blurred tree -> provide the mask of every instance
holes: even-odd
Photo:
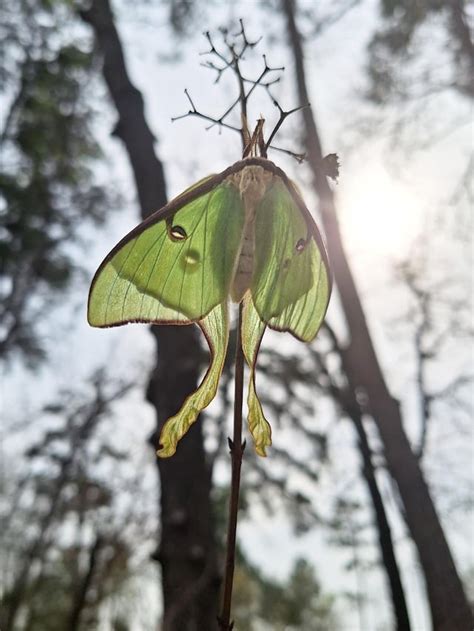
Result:
[[[311,446],[311,452],[304,457],[295,457],[290,449],[273,445],[271,470],[285,472],[280,476],[270,473],[269,468],[259,458],[251,458],[249,462],[250,468],[244,475],[247,494],[254,489],[258,494],[258,501],[269,506],[273,503],[271,497],[267,499],[267,490],[275,492],[284,500],[297,532],[304,532],[318,524],[328,529],[331,539],[341,545],[341,538],[335,539],[333,531],[340,529],[336,518],[325,522],[314,510],[310,497],[300,491],[291,491],[289,481],[294,474],[306,482],[305,487],[310,488],[317,483],[320,469],[331,456],[327,451],[327,436],[313,425],[318,412],[314,404],[314,386],[318,389],[318,399],[332,401],[334,417],[351,421],[358,439],[357,444],[361,459],[361,474],[366,486],[371,503],[374,525],[377,531],[381,560],[389,585],[393,611],[399,629],[410,629],[410,624],[406,601],[393,541],[392,531],[376,475],[377,460],[371,448],[364,424],[364,411],[347,382],[343,367],[343,350],[330,326],[325,323],[316,343],[295,354],[285,354],[268,349],[262,351],[258,371],[269,380],[266,390],[270,395],[261,397],[266,409],[272,410],[271,417],[279,425],[290,428],[294,437],[301,436],[301,442]],[[284,393],[282,397],[276,396],[276,392]],[[298,396],[294,395],[297,386]]]
[[[36,419],[46,428],[41,436],[26,450],[21,468],[15,467],[4,482],[13,501],[2,507],[1,555],[3,564],[0,624],[3,631],[58,631],[97,628],[103,612],[103,605],[113,600],[117,602],[137,573],[137,569],[150,552],[145,543],[154,527],[154,516],[144,495],[142,475],[138,476],[126,453],[115,449],[110,440],[110,430],[104,427],[112,415],[113,407],[130,391],[130,384],[112,383],[106,379],[103,372],[98,372],[85,392],[69,391],[61,392],[56,401],[46,406]],[[130,593],[128,607],[122,608],[121,617],[131,616],[133,598]]]
[[[296,559],[287,579],[281,582],[270,578],[250,561],[241,546],[237,544],[236,554],[237,560],[234,579],[233,604],[233,617],[237,631],[258,631],[267,629],[273,631],[336,631],[340,626],[335,608],[336,602],[334,596],[323,593],[313,565],[304,559]],[[213,503],[218,541],[223,552],[225,547],[228,505],[229,488],[217,486],[213,493]],[[249,517],[251,507],[255,504],[254,494],[258,491],[251,484],[252,474],[247,471],[242,493],[240,497],[240,520]],[[281,481],[276,484],[278,497],[287,495],[286,509],[294,514],[298,501],[306,504],[302,495],[293,494],[284,488],[284,483]],[[272,492],[276,488],[266,480],[264,484],[258,483],[259,504],[265,503],[269,508],[274,503],[275,497],[271,498]],[[299,516],[295,514],[295,525],[305,531],[304,523],[300,521],[302,510]],[[250,469],[257,467],[261,459],[255,456],[250,462]],[[306,518],[306,526],[312,527],[314,523],[314,514]],[[272,467],[278,466],[282,454],[279,453]],[[293,472],[292,463],[286,472],[289,477]]]
[[[71,14],[66,1],[52,3],[34,0],[14,4],[2,3],[0,10],[0,25],[4,46],[0,61],[0,72],[5,99],[9,103],[0,131],[0,353],[5,359],[17,350],[30,365],[45,355],[40,334],[40,323],[47,319],[53,299],[57,302],[77,269],[72,246],[81,238],[81,228],[86,221],[101,222],[106,206],[106,194],[104,188],[94,184],[93,169],[101,152],[92,132],[93,112],[85,89],[94,72],[92,55],[86,40],[73,34],[69,25]]]
[[[339,546],[351,550],[350,560],[345,564],[346,570],[354,572],[356,580],[356,589],[345,594],[346,598],[356,605],[358,612],[359,628],[364,629],[369,627],[365,606],[370,597],[364,581],[365,572],[368,564],[363,560],[361,552],[362,548],[367,546],[368,542],[365,536],[368,525],[365,521],[363,506],[358,502],[351,499],[352,492],[344,495],[336,495],[334,501],[334,514],[331,521],[330,540]],[[396,611],[397,602],[393,602],[394,610],[397,625],[397,629],[404,629],[400,624],[401,620]]]
[[[334,611],[334,599],[330,596],[323,594],[312,565],[303,559],[297,559],[287,580],[283,583],[268,579],[255,567],[250,564],[240,552],[235,579],[234,613],[236,628],[248,631],[256,631],[267,628],[276,631],[334,631],[339,628],[337,618]]]
[[[434,239],[432,238],[423,243],[416,242],[410,257],[397,264],[396,273],[398,279],[408,291],[409,301],[406,311],[393,323],[395,331],[410,328],[414,355],[414,367],[419,423],[419,438],[417,442],[416,455],[421,460],[424,456],[429,439],[430,427],[440,403],[451,402],[453,408],[464,413],[466,420],[471,418],[473,401],[470,393],[474,379],[474,375],[467,370],[458,374],[453,374],[439,386],[432,386],[430,376],[433,365],[443,361],[454,341],[459,340],[467,344],[472,344],[473,333],[472,322],[472,305],[465,293],[463,284],[459,285],[443,272],[435,272],[434,260],[440,255]]]
[[[464,0],[421,0],[414,2],[407,0],[380,0],[379,5],[381,19],[369,47],[369,60],[368,69],[370,81],[369,96],[378,103],[384,103],[393,99],[402,100],[421,92],[449,90],[454,89],[467,96],[474,97],[474,46],[469,24],[468,5]],[[434,24],[443,39],[439,44],[431,38],[422,37],[423,30],[433,29]],[[446,54],[450,56],[445,64],[439,63],[440,56]],[[426,55],[427,50],[435,48],[437,55]]]
[[[344,370],[355,398],[366,397],[366,410],[377,424],[384,447],[384,453],[388,468],[397,485],[404,508],[404,515],[410,532],[418,551],[426,582],[434,629],[464,630],[471,626],[472,618],[464,592],[434,506],[417,459],[411,448],[403,428],[399,402],[390,394],[373,345],[360,299],[344,249],[339,228],[334,197],[325,177],[321,176],[319,165],[323,156],[321,142],[312,111],[308,107],[303,113],[308,162],[312,174],[314,189],[320,200],[321,214],[337,285],[351,341],[344,349]],[[309,102],[303,58],[302,40],[296,22],[297,7],[295,0],[282,0],[282,10],[287,20],[288,39],[294,58],[296,80],[300,102],[305,103]]]

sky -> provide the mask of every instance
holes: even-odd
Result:
[[[381,128],[371,137],[360,131],[365,120],[375,118],[373,109],[362,100],[366,46],[375,23],[376,3],[371,0],[352,10],[345,18],[318,37],[307,41],[305,58],[312,103],[326,152],[339,152],[342,164],[341,177],[335,189],[345,243],[364,303],[375,342],[393,392],[403,401],[409,435],[415,442],[418,434],[410,326],[397,324],[410,302],[405,288],[395,283],[395,264],[416,253],[428,227],[431,235],[441,210],[452,212],[447,200],[472,144],[472,129],[465,125],[470,110],[460,98],[449,98],[429,108],[438,126],[459,122],[426,151],[407,150],[405,137],[388,133],[400,112],[396,108],[385,111]],[[170,121],[188,109],[184,88],[188,89],[198,107],[211,114],[226,109],[232,84],[223,81],[223,89],[213,84],[213,76],[199,64],[208,45],[198,30],[181,41],[170,36],[164,11],[145,6],[133,11],[125,4],[116,4],[119,28],[132,81],[144,95],[147,118],[157,139],[157,153],[164,163],[169,198],[203,176],[221,170],[240,158],[240,139],[231,132],[205,129],[205,122],[196,118]],[[144,382],[153,358],[153,345],[144,327],[132,326],[107,331],[90,329],[85,322],[85,294],[71,294],[71,301],[56,312],[57,326],[51,335],[51,361],[44,370],[32,376],[17,365],[4,379],[3,398],[8,418],[30,413],[53,392],[52,383],[65,385],[89,374],[92,366],[107,360],[117,374],[132,374]],[[328,544],[326,534],[318,531],[296,539],[286,518],[281,513],[269,518],[259,506],[254,506],[251,519],[239,525],[239,534],[250,556],[270,575],[283,578],[298,554],[313,561],[326,591],[355,590],[356,575],[343,569],[349,555]],[[453,466],[452,486],[464,475],[463,484],[472,484],[472,431],[456,439],[444,416],[434,424],[426,465],[451,545],[463,571],[474,565],[469,531],[461,513],[448,510],[453,491],[446,479],[445,466]],[[100,234],[86,234],[90,242],[86,265],[91,274],[112,246],[137,223],[138,211],[129,166],[119,141],[110,137],[116,114],[108,107],[105,88],[99,83],[94,87],[97,111],[97,132],[106,153],[106,163],[98,176],[121,193],[116,212]],[[283,23],[278,16],[264,16],[253,2],[216,2],[205,26],[210,29],[243,15],[250,36],[265,34],[258,50],[268,53],[270,64],[287,68],[274,93],[286,109],[295,107],[293,70],[281,40]],[[316,506],[328,512],[335,485],[353,484],[354,497],[366,497],[357,475],[358,465],[351,428],[345,423],[336,423],[330,435],[330,450],[337,456],[316,490]],[[394,509],[389,511],[396,535],[415,630],[428,630],[427,612],[421,598],[422,588],[413,551]],[[344,629],[388,629],[388,613],[373,596],[385,588],[379,572],[365,573],[365,590],[371,594],[361,613],[341,604]],[[141,420],[131,428],[125,423],[130,414],[124,409],[119,433],[125,445],[131,440],[144,441],[154,425],[152,410],[137,397],[127,404]],[[472,369],[472,345],[451,344],[443,361],[432,371],[431,380],[441,383],[455,371]],[[468,261],[457,261],[448,242],[441,248],[435,238],[436,255],[455,275],[467,295],[473,290],[466,283]],[[288,158],[275,153],[271,156],[298,183],[311,210],[317,206],[309,189],[307,171]],[[269,118],[275,113],[266,95],[258,95],[253,111],[255,118],[262,112]],[[337,330],[344,331],[336,295],[327,316]],[[290,121],[279,142],[283,146],[294,146],[294,125]],[[393,497],[387,477],[380,476],[386,497]],[[249,62],[252,71],[262,66],[258,52]],[[18,445],[9,441],[5,448],[15,451]],[[363,554],[374,560],[374,547]],[[226,473],[221,466],[217,474],[226,480]],[[28,397],[21,397],[27,383]],[[276,339],[269,335],[268,345]]]

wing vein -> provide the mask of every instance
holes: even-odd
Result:
[[[124,313],[125,305],[131,286],[134,285],[136,286],[134,281],[139,271],[145,260],[149,254],[155,246],[159,239],[161,235],[158,235],[150,246],[146,251],[139,263],[136,267],[131,279],[128,279],[128,285],[123,299],[122,306],[122,310],[121,317],[124,318]],[[137,240],[136,244],[138,242],[138,238]]]
[[[160,258],[166,238],[167,234],[166,229],[162,235],[163,239],[161,245],[158,250],[153,265],[150,270],[150,274],[148,276],[142,296],[139,311],[141,317],[142,311],[145,295],[149,295],[148,290],[151,278],[154,273],[159,258]],[[160,237],[156,240],[158,241]]]
[[[136,246],[138,241],[138,237],[137,237],[124,260],[121,266],[119,271],[116,270],[116,276],[113,281],[107,295],[107,299],[105,313],[105,321],[107,318],[109,308],[110,298],[116,283],[127,262]]]

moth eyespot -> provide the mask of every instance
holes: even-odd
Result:
[[[193,267],[199,264],[200,258],[199,252],[195,250],[190,249],[185,255],[184,258],[184,262],[189,266]]]
[[[307,243],[306,241],[307,240],[300,238],[296,244],[295,248],[297,253],[301,253],[304,249],[305,248]]]
[[[169,230],[169,234],[170,238],[174,241],[181,241],[186,239],[188,235],[187,234],[183,227],[179,226],[180,225],[171,226]]]

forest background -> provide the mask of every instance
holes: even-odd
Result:
[[[230,77],[206,66],[209,42],[202,32],[238,34],[242,17],[249,40],[260,42],[245,55],[247,77],[255,79],[266,66],[286,68],[268,73],[269,88],[255,91],[251,123],[262,113],[270,126],[279,116],[270,94],[286,111],[309,100],[312,107],[290,117],[279,135],[279,145],[308,154],[303,165],[277,151],[270,156],[297,182],[310,209],[325,231],[336,284],[325,328],[309,348],[268,332],[259,361],[259,385],[273,425],[274,445],[265,461],[246,450],[234,611],[237,629],[467,629],[474,571],[472,527],[472,186],[473,6],[462,1],[344,0],[329,2],[263,0],[259,2],[116,1],[25,0],[1,4],[0,204],[2,407],[1,444],[1,629],[108,629],[212,629],[217,611],[230,468],[226,445],[232,401],[232,369],[225,370],[218,399],[184,440],[174,460],[155,466],[156,426],[177,409],[204,372],[208,356],[195,327],[128,327],[105,331],[88,328],[84,311],[90,279],[105,254],[140,219],[204,175],[220,171],[240,158],[239,136],[194,117],[171,122],[189,109],[185,87],[199,110],[219,119],[237,90]],[[343,165],[338,185],[329,186],[316,175],[319,154],[337,152]]]

